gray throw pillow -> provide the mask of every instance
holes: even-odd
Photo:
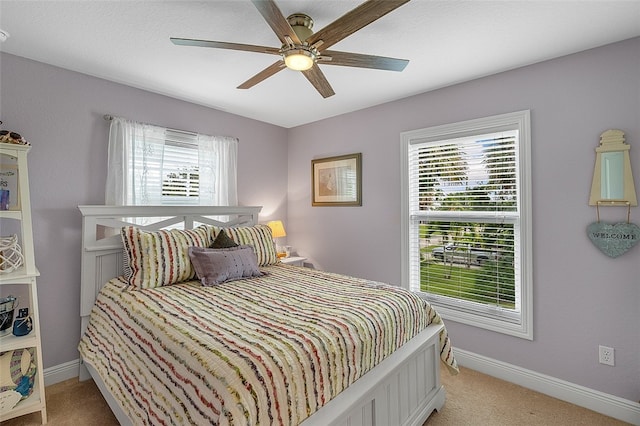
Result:
[[[257,258],[252,246],[244,245],[231,248],[217,249],[194,247],[189,247],[189,256],[198,277],[204,286],[212,286],[225,282],[245,278],[266,275],[258,269]]]

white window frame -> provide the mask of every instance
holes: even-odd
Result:
[[[409,177],[409,151],[410,145],[424,142],[446,140],[508,130],[518,130],[517,161],[519,185],[518,211],[519,215],[519,243],[515,245],[520,261],[520,274],[516,278],[516,289],[520,298],[520,312],[516,317],[512,311],[486,305],[485,312],[478,311],[477,305],[472,309],[471,304],[462,300],[444,297],[417,291],[421,296],[426,298],[438,311],[443,318],[454,321],[526,339],[533,340],[533,297],[531,203],[531,141],[530,110],[515,112],[426,128],[401,133],[401,201],[401,282],[403,287],[415,291],[416,285],[410,281],[419,279],[420,257],[419,250],[412,250],[411,234],[411,226],[420,215],[410,209]]]

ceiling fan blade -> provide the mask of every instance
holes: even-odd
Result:
[[[308,70],[302,72],[309,81],[323,97],[323,98],[327,98],[334,95],[335,93],[325,76],[320,69],[317,64],[314,64],[313,67]]]
[[[173,38],[169,38],[174,45],[203,47],[212,48],[217,48],[241,51],[246,51],[271,54],[280,55],[278,48],[262,46],[233,43],[214,41],[193,39],[179,38]]]
[[[318,59],[319,63],[323,65],[333,65],[354,67],[376,69],[394,71],[401,71],[406,67],[409,62],[409,60],[370,55],[335,51],[325,50]]]
[[[306,41],[309,45],[317,47],[321,52],[369,24],[401,6],[410,0],[369,0],[344,15],[309,37]],[[321,41],[320,45],[315,44]]]
[[[286,68],[283,60],[279,60],[252,77],[237,87],[239,89],[248,89],[268,78],[285,68]]]
[[[297,35],[293,30],[291,26],[278,7],[273,0],[251,0],[266,21],[278,37],[282,44],[289,44],[287,37],[296,44],[302,44],[302,43]]]

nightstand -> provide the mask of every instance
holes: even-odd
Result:
[[[308,259],[305,257],[292,256],[290,257],[280,258],[280,261],[283,263],[295,266],[304,266],[304,261]]]

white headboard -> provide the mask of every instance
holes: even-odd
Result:
[[[123,248],[120,231],[123,226],[134,225],[146,230],[156,230],[167,228],[191,229],[200,224],[206,224],[222,227],[245,225],[253,225],[258,223],[258,215],[263,207],[257,206],[250,207],[238,206],[123,206],[86,205],[78,207],[82,214],[81,291],[80,313],[82,322],[81,333],[85,330],[91,310],[101,287],[110,279],[123,274]],[[144,219],[144,225],[140,225],[140,219]]]

